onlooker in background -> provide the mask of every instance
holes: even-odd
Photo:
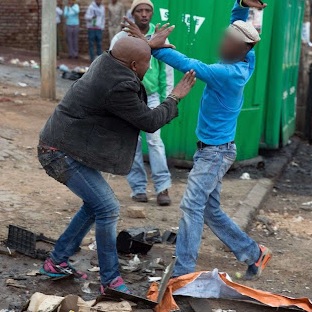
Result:
[[[102,0],[94,0],[89,6],[85,15],[85,18],[87,22],[88,34],[89,52],[91,63],[95,59],[94,50],[94,43],[96,46],[97,57],[102,54],[102,37],[103,31],[105,27],[105,8],[102,4]]]
[[[119,32],[121,31],[121,23],[122,19],[126,12],[124,7],[122,3],[120,1],[116,0],[111,0],[111,1],[108,6],[108,13],[109,17],[108,21],[109,29],[109,39],[111,43],[112,38]]]
[[[75,0],[68,0],[68,5],[65,6],[64,11],[64,16],[66,20],[66,36],[68,47],[69,58],[78,58],[78,45],[79,23],[79,14],[80,10],[79,6],[76,2]]]
[[[57,55],[58,57],[61,49],[61,43],[62,31],[61,18],[63,14],[62,6],[63,8],[62,0],[58,0],[57,2],[56,11],[56,15],[57,33]]]
[[[157,196],[157,203],[161,206],[166,206],[172,204],[167,189],[171,187],[171,175],[168,168],[166,158],[165,147],[160,135],[161,131],[159,130],[153,133],[146,133],[146,138],[148,146],[149,156],[152,174],[152,178]],[[150,67],[145,76],[143,82],[147,92],[148,98],[147,106],[153,109],[160,105],[160,104],[172,90],[174,82],[174,73],[172,68],[152,57],[150,63]],[[142,152],[141,137],[139,137],[135,158],[131,171],[127,178],[132,191],[132,200],[139,202],[147,202],[148,200],[146,193],[147,181],[147,175],[144,165]],[[134,0],[131,8],[131,12],[134,19],[135,23],[139,28],[142,34],[146,37],[151,37],[155,32],[155,25],[150,23],[153,13],[153,3],[149,0]],[[110,49],[112,49],[115,43],[121,38],[127,36],[126,32],[122,31],[113,38],[111,44]]]

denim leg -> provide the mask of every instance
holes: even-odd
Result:
[[[106,286],[116,277],[120,275],[118,269],[118,258],[116,246],[116,230],[119,213],[119,203],[110,187],[98,171],[73,161],[75,165],[80,164],[72,173],[71,176],[66,183],[67,187],[83,200],[84,204],[80,210],[73,219],[68,227],[58,241],[52,254],[52,258],[58,262],[67,261],[68,257],[72,255],[80,244],[84,236],[95,220],[97,249],[100,268],[101,283]]]
[[[182,217],[180,221],[178,234],[177,237],[176,250],[177,262],[174,269],[173,276],[179,276],[194,272],[198,256],[204,224],[204,210],[210,194],[215,188],[218,182],[218,173],[222,161],[216,147],[211,149],[199,150],[196,153],[194,157],[194,165],[189,175],[188,180],[187,187],[180,205],[182,212]]]
[[[72,57],[74,57],[73,39],[73,30],[72,26],[68,26],[67,24],[66,29],[66,37],[68,48],[68,55]]]
[[[253,240],[244,232],[240,229],[238,225],[220,208],[220,202],[221,182],[218,182],[217,186],[210,195],[209,199],[204,212],[204,222],[212,231],[234,254],[239,261],[244,262],[248,265],[255,263],[258,259],[260,255],[259,245]]]
[[[101,30],[96,30],[96,34],[95,38],[97,51],[97,56],[100,56],[102,53],[102,35],[103,31]]]
[[[147,180],[147,176],[146,171],[144,165],[142,150],[142,140],[141,136],[139,136],[134,161],[130,172],[127,176],[127,180],[132,190],[132,192],[131,196],[134,196],[138,194],[145,194],[146,192]]]
[[[88,29],[88,38],[89,54],[91,62],[93,62],[94,58],[94,30],[92,29]]]
[[[78,40],[79,42],[79,25],[75,26],[74,25],[73,32],[73,47],[74,55],[72,56],[77,57],[78,57],[79,51]]]
[[[165,151],[165,147],[160,135],[161,133],[161,129],[153,133],[146,133],[146,138],[148,146],[149,158],[151,169],[152,175],[152,179],[154,183],[155,190],[157,194],[171,187],[171,175],[168,168],[166,156]]]
[[[170,172],[168,168],[165,149],[165,146],[161,138],[161,129],[153,133],[146,133],[146,138],[148,146],[149,159],[151,168],[152,175],[152,179],[154,183],[155,190],[157,194],[171,187],[171,176]],[[148,107],[153,109],[160,105],[160,98],[158,93],[155,93],[148,96]]]

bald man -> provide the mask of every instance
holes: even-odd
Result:
[[[146,105],[147,97],[144,87],[141,82],[149,66],[151,51],[147,43],[140,39],[127,37],[118,41],[111,53],[105,53],[95,60],[86,74],[72,86],[48,120],[41,132],[38,148],[38,154],[39,160],[48,175],[67,186],[72,192],[82,199],[83,204],[55,245],[54,249],[44,263],[40,273],[53,277],[62,277],[68,275],[86,279],[86,274],[75,269],[69,264],[69,259],[78,249],[84,237],[95,222],[97,249],[100,269],[101,285],[101,292],[104,293],[105,287],[110,287],[123,292],[129,292],[118,270],[118,259],[116,247],[116,228],[119,215],[119,203],[110,187],[99,171],[122,175],[127,175],[131,168],[134,158],[138,137],[140,130],[154,132],[179,115],[177,105],[180,99],[187,95],[195,81],[194,71],[188,72],[173,91],[158,108],[152,110]]]

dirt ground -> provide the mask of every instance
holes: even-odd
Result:
[[[12,224],[22,226],[37,233],[44,233],[47,237],[57,238],[80,205],[80,200],[63,186],[47,176],[36,159],[36,147],[39,131],[57,103],[39,100],[38,89],[16,87],[0,83],[0,240],[5,240],[7,236],[7,225]],[[312,253],[312,202],[312,152],[312,147],[301,142],[293,160],[278,180],[273,191],[260,211],[260,218],[255,220],[250,227],[250,235],[258,241],[270,247],[274,252],[273,260],[261,279],[255,282],[240,282],[249,286],[293,297],[312,297],[311,257]],[[96,283],[92,288],[92,294],[85,294],[81,289],[83,285],[75,280],[54,282],[42,276],[28,276],[27,273],[38,269],[41,262],[25,256],[8,257],[0,254],[0,309],[9,308],[19,310],[33,292],[40,291],[47,294],[65,295],[72,293],[80,295],[85,298],[94,297],[98,290],[98,280],[97,273],[90,273],[90,279]],[[147,188],[150,202],[146,205],[147,219],[133,219],[126,217],[126,207],[133,204],[129,196],[130,190],[124,178],[105,174],[121,203],[121,218],[118,226],[119,230],[133,226],[152,225],[164,230],[177,226],[180,213],[178,207],[186,182],[188,171],[171,167],[174,185],[170,192],[173,202],[172,206],[164,208],[157,207],[152,185]],[[216,267],[232,276],[237,272],[243,272],[245,267],[237,262],[231,253],[225,252],[223,247],[209,231],[205,229],[198,265],[198,270],[210,270]],[[257,180],[243,181],[238,179],[243,170],[250,170],[252,177],[258,178],[265,175],[265,171],[252,168],[243,168],[229,173],[225,180],[223,203],[230,212],[238,203],[243,191],[248,191],[247,183],[251,188]],[[94,232],[92,230],[84,242],[85,248],[72,259],[82,269],[91,268],[96,258],[96,253],[88,249],[87,245],[93,241]],[[238,311],[271,311],[272,309],[225,301],[217,301],[209,300],[212,308],[231,309]],[[168,263],[174,251],[174,246],[156,245],[146,259],[161,257]],[[14,277],[24,288],[6,287],[6,279]],[[139,278],[129,275],[124,276],[129,283],[134,283]],[[144,290],[136,288],[138,292]]]

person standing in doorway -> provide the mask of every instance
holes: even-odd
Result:
[[[79,24],[79,14],[80,10],[79,6],[76,2],[75,0],[68,0],[68,5],[65,6],[64,11],[64,16],[66,20],[66,37],[68,46],[68,50],[69,58],[78,58],[78,46]]]
[[[62,29],[61,18],[63,14],[63,11],[62,6],[63,8],[62,0],[57,0],[56,13],[57,34],[57,56],[59,57],[60,52],[62,49],[61,43],[61,39],[63,31]]]
[[[108,6],[108,13],[109,17],[108,21],[109,29],[109,39],[111,43],[112,38],[119,32],[121,31],[121,26],[120,24],[124,15],[126,14],[125,9],[123,5],[120,1],[116,0],[111,0]]]
[[[167,206],[171,204],[171,200],[169,196],[168,190],[171,186],[171,175],[168,168],[164,144],[161,138],[161,131],[159,130],[154,133],[146,133],[146,138],[148,146],[149,158],[155,190],[157,194],[157,204],[161,206]],[[152,57],[150,63],[150,67],[145,76],[143,82],[148,95],[148,100],[147,105],[154,110],[166,97],[172,90],[174,82],[174,73],[172,68]],[[127,177],[128,182],[132,190],[132,199],[137,202],[147,202],[148,200],[146,193],[147,181],[147,176],[143,160],[141,138],[139,136],[135,159],[131,171]],[[150,38],[155,32],[155,26],[151,22],[154,6],[150,0],[134,0],[131,7],[131,13],[137,26],[145,37]],[[121,38],[127,36],[126,32],[122,31],[115,36],[111,43],[110,49],[112,49],[115,43]]]
[[[96,46],[96,52],[98,56],[102,54],[102,36],[105,25],[105,8],[103,4],[102,5],[102,0],[94,0],[89,6],[85,15],[85,18],[87,23],[88,35],[89,53],[91,62],[93,62],[95,58],[94,49],[94,43]]]

